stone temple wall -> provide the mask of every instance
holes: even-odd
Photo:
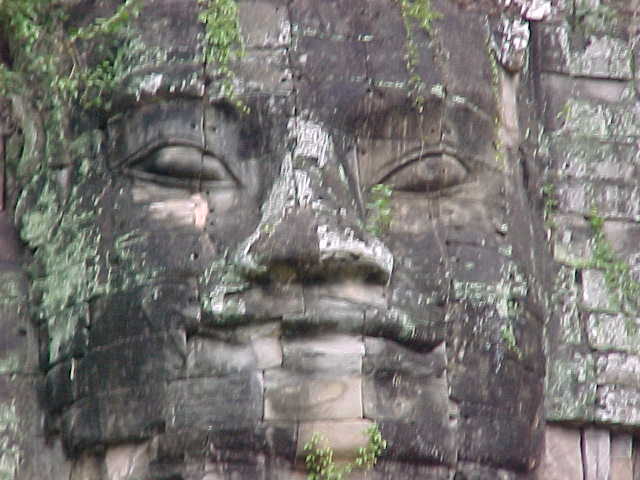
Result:
[[[639,175],[639,134],[638,81],[635,67],[638,57],[638,2],[593,2],[565,2],[554,15],[537,25],[535,47],[540,110],[545,128],[538,153],[548,169],[544,190],[547,229],[558,272],[551,303],[556,312],[555,323],[547,324],[548,357],[546,391],[546,452],[538,477],[542,479],[633,479],[640,475],[633,437],[640,420],[640,343],[638,305],[640,214]]]

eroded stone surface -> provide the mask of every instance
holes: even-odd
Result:
[[[545,430],[545,449],[542,461],[536,472],[538,480],[583,480],[583,465],[581,447],[581,434],[579,430],[570,428],[548,425]]]

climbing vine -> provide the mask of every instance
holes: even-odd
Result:
[[[376,235],[380,235],[386,232],[390,228],[392,211],[391,204],[391,199],[393,191],[390,186],[383,184],[376,184],[371,188],[370,199],[366,206],[368,215],[366,226],[366,230]]]
[[[235,0],[198,0],[202,8],[199,20],[205,27],[205,64],[215,63],[217,71],[222,80],[221,95],[233,99],[235,95],[233,84],[234,74],[231,68],[231,63],[235,57],[241,57],[244,53],[239,21],[238,8]],[[246,109],[240,104],[242,110]]]
[[[426,86],[423,80],[417,72],[417,68],[419,63],[419,51],[416,44],[412,28],[412,22],[417,22],[418,26],[430,35],[433,35],[433,21],[438,19],[441,15],[432,8],[430,0],[395,0],[399,3],[406,33],[406,66],[409,73],[409,87],[416,98],[416,105],[421,111],[424,103],[424,93]]]
[[[593,248],[590,266],[603,272],[606,287],[610,295],[610,299],[615,306],[623,310],[638,311],[638,298],[640,298],[640,284],[632,277],[630,266],[624,261],[620,259],[605,236],[603,229],[604,219],[594,211],[590,219],[590,224],[593,234],[592,240]],[[629,321],[626,326],[629,334],[635,333],[636,328],[635,323]]]
[[[69,149],[74,113],[85,113],[93,123],[101,117],[100,112],[109,108],[126,47],[126,34],[129,23],[140,13],[140,0],[124,0],[111,16],[97,19],[82,28],[70,29],[67,25],[68,15],[58,2],[50,0],[4,0],[0,14],[0,26],[6,34],[15,56],[12,60],[11,71],[7,65],[0,65],[0,94],[21,95],[29,100],[38,111],[44,114],[44,129],[47,133],[47,158],[53,164],[67,164],[71,161]],[[83,108],[74,108],[77,104]]]

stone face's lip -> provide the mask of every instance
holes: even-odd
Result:
[[[378,305],[346,302],[341,305],[333,302],[340,299],[325,297],[320,300],[331,300],[331,306],[321,301],[316,305],[303,311],[272,315],[268,312],[252,315],[249,311],[235,315],[205,315],[202,320],[205,327],[225,328],[257,326],[273,322],[280,323],[282,337],[290,338],[316,337],[331,334],[342,334],[384,338],[417,350],[430,350],[443,340],[435,331],[434,326],[442,324],[443,312],[426,310],[423,318],[418,319],[399,309],[382,307]]]

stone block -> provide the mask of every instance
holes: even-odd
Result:
[[[283,49],[275,50],[248,50],[239,63],[237,77],[242,89],[248,91],[255,91],[263,93],[270,93],[274,95],[290,95],[293,89],[293,78],[291,70],[287,66],[287,50]]]
[[[277,337],[265,337],[261,338],[257,338],[251,342],[251,346],[256,359],[256,365],[258,369],[263,369],[279,367],[281,366],[283,361],[282,348],[280,341]]]
[[[383,419],[377,421],[383,437],[389,445],[383,454],[382,459],[387,460],[410,463],[450,465],[454,465],[457,458],[458,451],[456,442],[458,438],[457,431],[457,416],[443,419],[430,417],[427,411],[423,417],[417,421],[406,419],[408,420]]]
[[[173,381],[169,383],[165,403],[167,410],[167,423],[173,428],[180,428],[192,426],[203,426],[221,424],[232,424],[244,422],[254,422],[260,420],[263,414],[263,383],[262,374],[258,372],[248,372],[240,374],[216,378],[199,378]]]
[[[564,346],[553,351],[549,355],[546,380],[545,410],[547,420],[554,421],[573,421],[588,422],[593,421],[595,413],[596,391],[596,380],[595,361],[591,353],[582,352],[574,348]]]
[[[640,389],[637,387],[628,387],[616,385],[603,385],[597,387],[597,401],[595,413],[595,419],[600,422],[618,424],[630,427],[635,427],[640,426]]]
[[[191,337],[187,343],[187,375],[191,377],[209,376],[211,377],[228,375],[257,369],[257,360],[253,350],[250,345],[244,344],[237,344],[224,341],[201,337]]]
[[[637,265],[632,262],[637,255],[637,247],[640,242],[640,225],[636,222],[605,221],[603,228],[606,238],[611,244],[614,249],[624,260],[628,262],[632,270]],[[638,152],[635,150],[635,157],[630,159],[631,162],[639,163]],[[632,175],[627,175],[628,179]]]
[[[582,271],[582,280],[583,290],[582,301],[585,308],[591,310],[609,310],[612,308],[611,295],[606,284],[603,271],[598,270],[589,269]]]
[[[77,377],[77,391],[79,397],[89,395],[100,395],[116,389],[132,387],[152,381],[171,380],[184,375],[184,354],[186,350],[186,339],[183,331],[176,330],[153,335],[149,335],[130,338],[104,347],[94,349],[77,362],[76,372],[69,375]]]
[[[579,262],[591,259],[591,252],[589,246],[589,241],[592,236],[592,230],[584,218],[580,216],[560,214],[554,215],[554,222],[556,226],[553,237],[554,253],[554,258],[557,262],[571,266]]]
[[[619,350],[636,354],[640,353],[640,318],[626,315],[622,313],[617,314],[599,313],[592,313],[588,316],[587,323],[587,335],[590,346],[599,350]]]
[[[153,464],[183,463],[185,457],[208,463],[242,462],[248,464],[260,463],[261,454],[269,457],[271,461],[282,461],[292,463],[295,459],[297,444],[298,425],[292,422],[286,423],[264,423],[260,421],[240,421],[223,424],[199,425],[176,429],[169,427],[154,439]]]
[[[445,377],[431,377],[408,374],[391,370],[385,371],[379,370],[364,377],[364,409],[366,417],[376,419],[391,419],[411,421],[417,421],[427,415],[434,423],[446,428],[451,409],[448,394],[448,384]]]
[[[507,470],[472,462],[460,461],[457,466],[457,471],[462,475],[464,479],[483,480],[521,480],[522,478],[518,473],[512,472]]]
[[[582,448],[584,471],[584,480],[610,480],[610,466],[611,462],[610,457],[610,433],[608,430],[593,428],[588,428],[583,431],[582,444]]]
[[[237,341],[244,343],[249,343],[256,360],[256,367],[259,369],[264,369],[276,367],[282,365],[282,346],[280,341],[281,329],[279,321],[260,325],[252,325],[245,327],[241,327],[236,330]]]
[[[537,465],[539,452],[543,441],[542,419],[538,417],[531,419],[514,415],[506,415],[500,405],[482,405],[467,403],[461,403],[460,408],[460,418],[458,426],[458,436],[459,440],[458,460],[501,466],[508,470],[521,471],[531,470]]]
[[[541,464],[536,471],[536,480],[584,480],[583,473],[581,446],[581,431],[577,428],[568,428],[551,424],[547,424],[545,428],[545,436],[544,451]]]
[[[349,419],[362,418],[363,414],[362,397],[362,379],[358,376],[336,376],[329,373],[325,375],[308,375],[300,374],[287,370],[267,370],[265,374],[265,420],[310,420]]]
[[[86,397],[76,402],[65,410],[61,418],[61,430],[63,443],[68,454],[72,454],[85,449],[100,445],[147,440],[165,425],[165,414],[162,407],[167,395],[164,383],[147,383],[143,386],[115,390],[103,395]]]
[[[318,434],[323,437],[322,446],[328,446],[332,448],[334,452],[334,457],[336,460],[351,461],[356,457],[358,448],[366,446],[368,442],[368,438],[367,429],[373,425],[372,421],[365,419],[358,420],[332,421],[301,422],[299,426],[298,435],[297,457],[302,460],[305,454],[304,445],[309,442],[314,434]]]
[[[611,472],[610,470],[611,480],[633,480],[633,437],[629,434],[616,434],[612,433],[611,438]]]
[[[378,370],[396,371],[414,375],[421,375],[435,377],[442,377],[447,364],[445,345],[442,343],[429,352],[419,352],[403,346],[394,341],[382,338],[365,337],[366,356],[364,362],[364,373],[371,373]]]
[[[546,24],[541,24],[539,28],[540,33],[538,37],[540,44],[541,57],[540,62],[544,72],[568,73],[569,69],[569,28],[567,24],[560,25]]]
[[[633,79],[631,64],[632,53],[628,44],[624,40],[610,37],[611,36],[590,36],[587,46],[582,50],[574,49],[571,53],[569,65],[570,73],[575,76],[627,80]]]
[[[147,471],[150,460],[149,443],[143,443],[141,444],[127,444],[110,447],[106,450],[104,462],[109,480],[127,480],[138,477],[143,478]]]
[[[240,29],[243,33],[243,41],[245,46],[250,48],[255,47],[269,48],[278,47],[285,47],[289,46],[291,39],[291,29],[288,16],[288,9],[284,3],[279,4],[275,4],[271,2],[258,0],[243,1],[238,3],[238,12],[240,25]]]
[[[302,337],[283,340],[284,366],[287,370],[310,373],[325,371],[330,371],[339,376],[348,375],[360,375],[362,371],[362,360],[365,350],[363,338],[350,335],[322,335],[324,336]]]
[[[640,198],[640,190],[637,186],[630,184],[611,184],[595,182],[573,180],[558,184],[557,195],[559,202],[559,209],[565,211],[572,211],[589,216],[595,207],[602,217],[620,217],[632,220],[640,217],[640,206],[637,202]],[[603,134],[608,138],[609,134]]]
[[[612,352],[614,353],[602,353],[598,358],[596,363],[597,379],[598,384],[617,385],[625,386],[633,388],[640,388],[640,357],[626,354]]]
[[[579,308],[578,306],[579,288],[576,282],[576,270],[572,268],[561,266],[556,277],[555,288],[552,294],[552,304],[558,319],[558,331],[553,333],[549,332],[560,344],[573,344],[577,345],[582,344],[583,331]]]
[[[306,303],[314,303],[321,302],[323,297],[325,297],[347,300],[352,302],[380,308],[386,307],[385,288],[381,285],[363,282],[358,279],[336,279],[328,284],[323,284],[316,286],[312,285],[304,287],[305,299]]]

